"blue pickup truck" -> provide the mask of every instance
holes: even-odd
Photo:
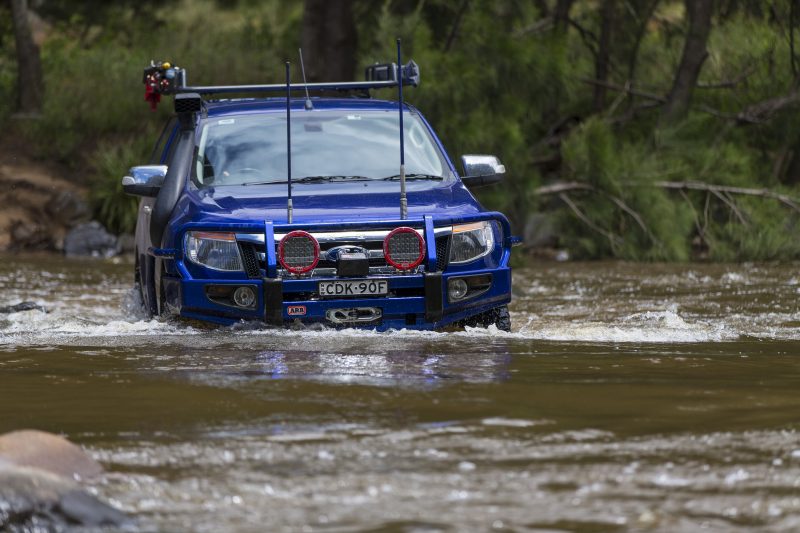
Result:
[[[185,70],[155,62],[145,72],[146,98],[156,105],[162,93],[174,97],[175,113],[164,128],[147,165],[132,167],[121,183],[125,192],[141,197],[136,232],[135,279],[148,315],[173,315],[227,325],[241,321],[259,321],[278,326],[296,323],[377,329],[436,329],[469,325],[510,330],[511,270],[508,263],[514,238],[506,216],[483,209],[467,188],[499,182],[506,171],[495,156],[464,155],[461,176],[431,127],[418,110],[402,102],[402,86],[418,84],[419,69],[412,61],[404,66],[368,67],[366,82],[290,84],[282,85],[193,87],[185,85]],[[400,88],[400,103],[373,99],[370,92],[391,87]],[[222,98],[235,93],[265,93],[266,98]]]

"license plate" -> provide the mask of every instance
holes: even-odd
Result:
[[[372,280],[368,280],[323,281],[319,282],[319,295],[325,297],[367,296],[378,296],[388,294],[388,280],[380,279]]]

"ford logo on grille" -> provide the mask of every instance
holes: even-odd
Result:
[[[362,247],[356,246],[337,246],[326,251],[325,254],[327,259],[331,261],[337,261],[340,254],[343,253],[362,253],[369,257],[369,250]]]

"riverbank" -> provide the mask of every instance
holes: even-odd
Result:
[[[92,217],[86,198],[89,191],[83,186],[64,178],[65,169],[35,160],[21,150],[16,150],[7,144],[8,139],[4,139],[3,147],[0,151],[0,251],[33,250],[62,251],[64,246],[64,239],[68,231],[79,223],[87,221]]]
[[[94,193],[88,185],[89,181],[67,165],[37,158],[31,147],[7,131],[0,139],[0,252],[52,252],[74,256],[108,257],[132,251],[132,237],[128,234],[113,235],[100,222],[96,221],[97,202],[91,200]]]

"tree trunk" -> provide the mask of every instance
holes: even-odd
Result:
[[[534,0],[534,3],[537,8],[539,12],[539,17],[546,17],[551,13],[546,0]]]
[[[564,32],[568,28],[569,22],[569,13],[574,0],[557,0],[557,2],[553,13],[554,29],[559,32]]]
[[[675,76],[674,83],[662,112],[661,120],[662,124],[669,124],[674,123],[685,117],[703,64],[708,54],[706,47],[711,28],[711,19],[713,8],[713,0],[684,0],[689,21],[689,29],[684,46],[681,61]]]
[[[793,186],[800,184],[800,138],[798,138],[791,147],[790,156],[791,157],[785,170],[779,177],[781,182],[786,185]]]
[[[641,9],[641,13],[638,17],[637,22],[638,22],[637,29],[634,35],[633,42],[629,49],[628,56],[628,80],[634,87],[636,80],[636,70],[638,55],[642,41],[646,35],[648,23],[652,17],[655,10],[659,3],[659,0],[652,0]],[[629,100],[631,106],[633,103],[632,94]]]
[[[352,0],[305,0],[304,8],[302,38],[303,54],[308,82],[333,81],[349,81],[354,79],[357,43],[357,35],[352,7]]]
[[[461,22],[466,11],[469,5],[469,0],[462,0],[461,4],[452,23],[452,26],[443,50],[444,52],[448,52],[451,48],[456,39]]]
[[[595,79],[600,82],[605,82],[608,80],[611,42],[611,36],[613,31],[615,8],[614,10],[616,0],[604,0],[601,10],[601,27],[597,53],[595,57]],[[601,83],[599,83],[594,86],[594,108],[596,112],[601,112],[605,107],[606,87]]]
[[[28,15],[27,0],[10,0],[12,15],[12,21],[15,37],[18,73],[17,78],[18,82],[17,111],[24,114],[35,115],[41,111],[43,96],[43,80],[39,48],[34,42],[28,22]]]

